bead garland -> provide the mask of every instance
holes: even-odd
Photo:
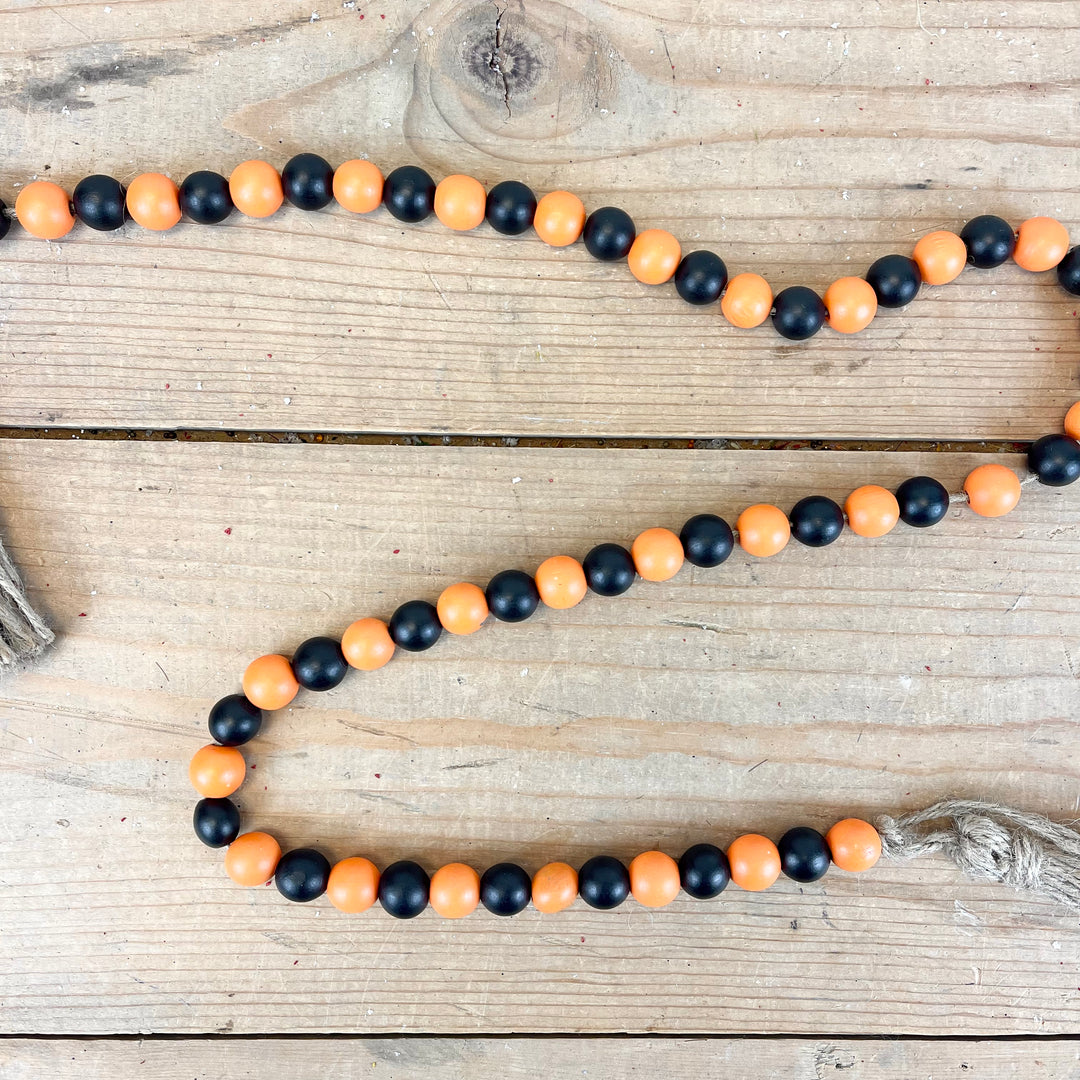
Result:
[[[459,637],[477,631],[489,615],[510,624],[527,619],[541,604],[559,610],[576,606],[589,590],[610,598],[626,592],[636,579],[666,582],[687,562],[700,567],[718,567],[738,544],[753,557],[775,556],[793,538],[809,548],[829,545],[847,528],[863,538],[881,537],[901,522],[920,529],[939,523],[955,501],[988,518],[1006,514],[1016,506],[1024,483],[1064,486],[1080,478],[1080,401],[1066,415],[1063,433],[1045,435],[1030,446],[1024,480],[1001,464],[981,464],[966,477],[962,491],[950,494],[940,482],[926,475],[906,479],[894,493],[876,484],[859,487],[841,505],[821,495],[806,496],[787,513],[772,504],[756,504],[741,511],[734,527],[709,512],[692,516],[677,534],[662,526],[644,530],[627,549],[613,542],[595,546],[581,562],[565,554],[546,559],[532,575],[513,568],[496,574],[484,589],[468,581],[447,586],[434,604],[416,599],[400,605],[387,622],[369,616],[351,624],[340,641],[319,636],[303,642],[290,658],[271,654],[252,661],[243,675],[243,692],[218,700],[208,716],[213,742],[196,751],[188,777],[201,797],[192,816],[197,837],[212,848],[226,848],[226,873],[240,885],[262,886],[272,879],[285,898],[305,903],[325,894],[342,912],[361,913],[376,902],[397,919],[413,918],[430,905],[443,918],[462,918],[481,905],[497,916],[516,915],[530,903],[545,914],[564,910],[579,896],[592,908],[612,910],[632,895],[644,907],[663,907],[682,891],[699,900],[717,897],[730,882],[750,892],[768,888],[783,874],[798,882],[818,881],[832,864],[848,872],[866,871],[882,856],[882,837],[872,824],[852,817],[838,822],[824,835],[804,825],[788,829],[777,843],[757,833],[736,837],[724,851],[710,843],[696,843],[676,860],[661,851],[645,851],[626,865],[608,854],[591,857],[577,870],[563,862],[550,862],[532,875],[515,863],[499,863],[480,873],[464,863],[449,863],[430,875],[411,859],[396,862],[381,871],[366,857],[349,857],[333,864],[315,847],[282,852],[275,838],[264,832],[241,833],[240,811],[231,799],[247,773],[240,747],[259,734],[264,712],[286,707],[300,690],[326,691],[340,684],[349,669],[374,670],[388,663],[397,647],[414,653],[432,648],[444,630]],[[956,279],[967,264],[989,269],[1010,259],[1031,272],[1054,269],[1064,290],[1080,296],[1080,247],[1070,248],[1065,226],[1048,217],[1030,218],[1015,231],[1003,219],[985,214],[968,222],[958,234],[938,229],[919,240],[912,254],[880,257],[863,278],[845,277],[830,284],[823,297],[800,285],[774,293],[764,277],[744,272],[729,279],[724,261],[712,251],[683,252],[677,239],[664,229],[637,230],[631,217],[618,207],[602,207],[588,214],[577,195],[555,190],[539,199],[520,181],[502,181],[488,192],[472,177],[452,174],[438,184],[419,166],[401,166],[385,177],[369,160],[351,160],[336,169],[316,154],[300,154],[279,173],[267,161],[244,161],[227,178],[210,171],[194,172],[179,185],[160,173],[141,174],[126,189],[112,177],[93,175],[79,182],[70,196],[52,181],[33,181],[16,197],[15,216],[26,231],[47,241],[61,239],[79,220],[96,231],[118,230],[128,216],[147,229],[164,231],[186,218],[205,225],[223,222],[234,208],[253,219],[271,216],[286,201],[303,210],[320,210],[334,200],[351,213],[369,213],[382,204],[401,222],[418,222],[432,215],[457,232],[474,229],[485,220],[499,233],[516,236],[532,228],[547,245],[565,247],[582,238],[589,253],[604,262],[625,259],[634,278],[651,286],[673,281],[678,294],[692,306],[719,302],[723,317],[739,328],[757,327],[770,317],[783,337],[804,341],[827,324],[839,333],[858,333],[883,309],[910,304],[922,284],[941,285]],[[1039,830],[1033,818],[1013,812],[1008,822]],[[905,840],[889,818],[890,852]],[[9,230],[9,219],[0,201],[0,238]]]

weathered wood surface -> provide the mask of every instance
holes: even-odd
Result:
[[[887,1040],[648,1039],[575,1038],[571,1039],[379,1039],[341,1038],[261,1041],[239,1040],[120,1041],[70,1040],[0,1042],[0,1061],[6,1080],[80,1080],[110,1076],[137,1076],[144,1080],[174,1080],[179,1074],[201,1080],[277,1080],[282,1074],[300,1080],[375,1078],[379,1080],[454,1080],[493,1073],[511,1080],[533,1080],[537,1075],[587,1076],[592,1080],[621,1080],[675,1075],[695,1078],[728,1075],[796,1080],[827,1080],[841,1074],[847,1080],[934,1080],[961,1075],[965,1080],[999,1080],[1004,1076],[1022,1076],[1031,1080],[1074,1080],[1080,1076],[1077,1047],[1070,1041]]]
[[[720,1032],[986,1034],[1075,1032],[1080,1014],[1076,917],[1026,895],[963,881],[939,858],[750,895],[731,889],[716,904],[682,900],[655,914],[632,904],[611,915],[576,907],[560,916],[394,922],[378,910],[350,919],[325,904],[289,905],[272,890],[239,890],[191,833],[187,758],[205,738],[204,714],[255,655],[437,593],[447,583],[586,549],[707,508],[732,516],[747,502],[771,498],[786,507],[811,490],[841,498],[856,485],[929,470],[954,487],[979,455],[201,445],[11,441],[0,442],[0,503],[6,541],[61,638],[39,667],[1,685],[0,834],[3,1028],[5,1032]],[[249,823],[276,831],[286,845],[318,840],[333,857],[366,851],[382,864],[410,854],[432,868],[446,859],[543,861],[728,840],[735,834],[921,805],[945,793],[982,794],[1068,819],[1080,808],[1076,739],[1080,621],[1076,491],[1030,490],[1013,516],[988,522],[958,508],[935,530],[912,530],[754,561],[737,552],[724,566],[602,600],[449,641],[275,715],[247,756],[254,768],[240,798]]]
[[[314,149],[336,162],[364,152],[386,168],[416,160],[437,175],[469,170],[488,185],[507,177],[578,191],[589,207],[619,203],[641,224],[671,228],[688,248],[714,245],[734,271],[759,270],[775,285],[824,286],[938,227],[956,228],[976,213],[1057,215],[1077,230],[1073,62],[1079,41],[1076,4],[1021,0],[991,8],[974,2],[821,5],[675,0],[631,5],[600,2],[281,3],[192,1],[57,3],[4,6],[0,123],[4,136],[3,199],[34,175],[71,185],[92,169],[128,180],[144,169],[182,175],[263,155],[280,165],[295,151]],[[826,331],[805,345],[726,326],[717,309],[689,310],[670,288],[649,289],[576,247],[556,252],[532,238],[501,239],[488,228],[452,237],[437,222],[403,229],[381,210],[365,219],[285,209],[271,220],[149,234],[132,225],[111,236],[80,229],[52,246],[12,230],[0,261],[0,424],[582,435],[1032,438],[1055,428],[1076,394],[1076,304],[1051,278],[1010,268],[967,274],[851,339]]]

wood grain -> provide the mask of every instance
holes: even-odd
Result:
[[[284,1074],[299,1080],[319,1080],[328,1075],[345,1080],[371,1076],[393,1080],[451,1080],[495,1073],[511,1080],[530,1080],[541,1071],[559,1076],[586,1075],[595,1080],[619,1080],[666,1075],[704,1077],[728,1074],[789,1080],[826,1080],[841,1071],[849,1080],[909,1080],[913,1077],[963,1076],[967,1080],[994,1080],[1007,1075],[1021,1075],[1036,1080],[1075,1080],[1080,1074],[1076,1044],[1063,1040],[985,1041],[967,1040],[723,1039],[502,1038],[498,1039],[375,1039],[341,1038],[261,1041],[233,1039],[167,1041],[29,1040],[0,1042],[0,1061],[6,1080],[35,1080],[46,1075],[58,1080],[79,1080],[112,1075],[137,1076],[144,1080],[173,1080],[178,1075],[190,1075],[199,1080],[274,1080]]]
[[[468,170],[488,185],[507,177],[578,191],[589,207],[616,202],[643,225],[671,228],[687,247],[715,246],[734,271],[759,270],[777,287],[799,283],[819,288],[891,251],[909,251],[919,234],[992,211],[1016,222],[1037,213],[1080,221],[1080,196],[1070,178],[1075,139],[1072,55],[1080,44],[1075,5],[1024,0],[992,10],[973,2],[873,5],[844,0],[828,7],[750,2],[529,2],[288,3],[148,0],[107,4],[7,4],[0,95],[6,201],[33,175],[71,184],[94,169],[128,180],[145,169],[184,174],[264,154],[280,166],[296,150],[317,150],[335,162],[364,152],[387,168],[415,160],[437,175]],[[0,269],[0,425],[586,435],[1028,439],[1054,429],[1077,394],[1076,304],[1051,278],[1010,267],[967,274],[850,339],[827,330],[805,345],[727,326],[716,309],[689,310],[669,287],[650,289],[575,248],[550,250],[533,238],[502,239],[487,228],[452,236],[435,223],[403,229],[381,210],[366,218],[286,210],[264,223],[236,220],[215,230],[186,224],[159,236],[129,225],[113,236],[81,230],[50,246],[12,230]]]
[[[750,895],[730,889],[716,904],[680,900],[658,913],[630,904],[611,915],[576,906],[558,918],[476,916],[451,927],[430,914],[398,924],[377,910],[355,918],[230,885],[215,854],[191,836],[187,758],[204,739],[208,704],[234,687],[246,661],[418,596],[434,598],[444,584],[587,549],[707,509],[729,515],[762,498],[787,506],[811,490],[841,498],[855,485],[929,471],[954,488],[979,454],[556,450],[9,441],[0,442],[0,492],[5,540],[61,636],[39,667],[3,684],[0,840],[4,1033],[748,1032],[994,1035],[1075,1032],[1080,1012],[1076,917],[1011,889],[966,883],[939,858]],[[984,521],[957,507],[935,530],[898,529],[876,542],[846,536],[826,550],[791,547],[770,561],[735,555],[723,566],[553,613],[440,644],[276,715],[247,755],[253,769],[240,797],[248,823],[275,831],[286,845],[318,841],[332,857],[368,852],[382,865],[408,854],[432,868],[447,859],[540,861],[729,840],[734,834],[917,806],[948,792],[988,795],[1068,820],[1080,805],[1076,744],[1080,618],[1076,492],[1037,489],[1007,518]]]

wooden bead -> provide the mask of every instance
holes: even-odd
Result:
[[[467,635],[476,631],[488,617],[489,611],[484,592],[480,587],[472,583],[463,582],[448,586],[439,596],[436,607],[438,618],[444,629],[455,635]]]
[[[365,671],[375,670],[385,665],[391,658],[396,648],[386,623],[376,618],[367,617],[353,622],[344,633],[341,642],[342,652],[350,666]]]
[[[676,575],[683,564],[684,554],[682,544],[678,536],[670,530],[662,528],[653,528],[643,531],[633,542],[631,553],[638,574],[646,580],[657,582],[665,581]]]
[[[378,208],[382,201],[383,193],[383,177],[379,168],[369,161],[358,159],[352,159],[342,164],[334,173],[332,187],[334,198],[345,209],[355,213],[368,213]]]
[[[339,910],[348,913],[360,913],[370,908],[378,897],[379,872],[375,865],[368,859],[360,857],[350,857],[340,861],[332,867],[327,883],[327,896],[333,906]]]
[[[857,489],[849,495],[844,505],[849,527],[857,535],[871,538],[883,536],[893,529],[899,520],[899,504],[894,494],[886,489],[876,485],[866,485]]]
[[[1057,266],[1065,256],[1069,248],[1069,235],[1067,229],[1058,221],[1049,217],[1034,217],[1023,222],[1018,231],[1016,245],[1013,252],[1014,261],[1024,269],[1035,272],[1048,270]]]
[[[299,689],[299,683],[294,674],[290,661],[282,655],[270,654],[252,661],[245,671],[243,678],[243,687],[246,698],[255,706],[266,711],[272,711],[286,706],[293,700]]]
[[[447,919],[457,919],[465,917],[475,910],[480,901],[480,877],[476,870],[466,864],[452,863],[442,867],[431,876],[429,902],[438,914]]]
[[[133,179],[127,189],[126,204],[128,213],[135,222],[145,228],[155,231],[167,231],[180,221],[181,211],[178,187],[170,178],[160,173],[144,173]]]
[[[960,236],[951,232],[942,230],[930,233],[918,240],[912,257],[918,266],[924,283],[934,285],[945,284],[959,276],[967,261],[967,248]]]
[[[980,516],[997,517],[1008,513],[1017,505],[1021,494],[1021,487],[1019,479],[1014,471],[1000,464],[991,463],[979,466],[968,475],[964,483],[964,489],[968,496],[970,508]]]
[[[552,246],[561,247],[574,243],[580,237],[585,221],[585,212],[584,205],[578,197],[569,192],[560,190],[546,194],[538,202],[533,221],[534,228],[538,236],[546,243]]]
[[[761,325],[769,316],[773,303],[773,293],[767,281],[759,275],[751,273],[740,273],[730,280],[721,301],[721,311],[730,324],[742,328],[751,328]]]
[[[661,851],[650,851],[637,855],[630,864],[629,869],[632,893],[636,900],[644,906],[654,908],[663,907],[676,898],[680,889],[680,874],[678,865],[674,859]]]
[[[574,901],[578,892],[578,874],[572,867],[563,862],[553,862],[542,866],[532,878],[532,901],[535,908],[543,913],[556,913],[570,906]]]
[[[635,278],[645,284],[655,285],[664,283],[672,278],[679,264],[681,257],[681,248],[677,239],[669,232],[659,229],[647,229],[636,236],[627,257],[629,267]]]
[[[777,846],[766,837],[759,834],[747,834],[736,838],[728,848],[727,855],[730,866],[731,880],[746,891],[762,891],[771,886],[779,877],[781,870],[781,861]]]
[[[844,870],[856,872],[867,870],[877,862],[881,855],[881,839],[876,829],[869,823],[861,819],[849,818],[836,823],[826,834],[826,841],[829,847],[832,859],[836,866]]]
[[[1064,430],[1066,435],[1080,442],[1080,401],[1072,405],[1067,412],[1064,422]]]
[[[265,832],[250,832],[240,836],[230,844],[226,852],[224,861],[227,874],[236,883],[244,886],[253,887],[265,885],[273,876],[281,855],[281,850],[277,841]]]
[[[740,546],[750,554],[759,557],[768,557],[776,554],[786,546],[790,537],[790,524],[788,516],[778,507],[768,504],[756,504],[747,508],[739,515],[736,524]]]
[[[547,606],[554,609],[564,609],[572,607],[579,603],[585,596],[587,589],[586,577],[581,564],[576,560],[568,556],[554,556],[544,561],[533,576],[542,601]]]
[[[16,216],[23,228],[32,235],[42,239],[56,240],[70,232],[76,220],[71,210],[70,199],[67,193],[57,185],[48,181],[35,181],[28,184],[18,193],[15,204]]]
[[[454,174],[443,179],[436,187],[434,202],[434,212],[442,224],[456,231],[468,231],[479,225],[485,219],[487,195],[481,183],[474,178],[466,175]]]
[[[828,321],[831,328],[842,333],[854,333],[860,331],[870,324],[876,313],[877,307],[877,297],[873,288],[866,280],[856,277],[844,277],[832,283],[826,291],[824,301],[828,314]]]
[[[242,785],[246,771],[246,763],[242,754],[237,748],[206,744],[195,753],[189,765],[189,778],[194,788],[200,795],[210,798],[224,798],[234,793]]]
[[[284,195],[281,177],[269,163],[259,160],[248,160],[236,166],[229,177],[230,194],[236,208],[246,216],[254,218],[265,218],[276,212],[281,205]]]

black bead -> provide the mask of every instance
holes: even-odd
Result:
[[[383,201],[390,213],[400,221],[411,223],[418,222],[429,216],[433,211],[436,185],[429,174],[420,167],[411,165],[400,167],[394,170],[384,179]]]
[[[991,215],[982,215],[971,220],[964,226],[959,235],[966,245],[968,253],[968,262],[978,268],[991,268],[999,266],[1011,257],[1015,248],[1016,237],[1012,226],[999,217]]]
[[[693,897],[699,899],[712,899],[725,889],[730,880],[730,869],[726,853],[712,844],[702,843],[690,847],[679,859],[680,878],[683,890]]]
[[[298,848],[285,853],[281,858],[276,868],[274,877],[276,886],[279,892],[288,899],[297,902],[309,902],[321,896],[326,890],[331,867],[327,858],[318,850],[311,848]]]
[[[193,815],[193,824],[196,835],[203,843],[212,848],[219,848],[227,846],[235,840],[240,831],[240,816],[238,808],[228,798],[204,798],[196,804]]]
[[[125,219],[125,195],[123,186],[115,179],[106,175],[95,174],[80,180],[73,191],[71,202],[75,215],[87,226],[98,231],[112,231],[122,227]]]
[[[796,827],[787,831],[780,840],[777,846],[779,851],[782,871],[791,879],[804,883],[816,881],[825,875],[831,863],[830,851],[825,838],[817,831],[808,827]]]
[[[518,235],[524,232],[532,225],[537,204],[536,197],[530,188],[521,182],[510,180],[497,183],[487,195],[486,206],[486,219],[494,230],[505,235]]]
[[[675,289],[683,299],[692,305],[704,305],[712,303],[719,299],[728,282],[727,268],[719,256],[709,250],[698,250],[688,253],[679,263],[674,276]]]
[[[629,589],[635,580],[636,570],[631,553],[621,546],[613,543],[604,543],[593,548],[586,556],[583,562],[583,568],[589,588],[599,595],[611,597],[623,594]]]
[[[1041,437],[1031,445],[1028,455],[1028,466],[1036,475],[1041,483],[1048,486],[1059,487],[1068,485],[1080,478],[1080,443],[1063,434],[1053,434]]]
[[[591,907],[607,911],[618,906],[626,899],[630,891],[630,876],[623,863],[614,857],[601,855],[589,859],[579,870],[579,892],[583,900]]]
[[[734,544],[733,532],[727,522],[718,516],[706,513],[694,516],[687,520],[681,531],[680,536],[686,559],[694,565],[701,567],[714,567],[724,562],[732,552]]]
[[[415,862],[408,860],[403,860],[394,863],[383,871],[379,880],[379,898],[383,908],[392,916],[399,919],[411,919],[420,914],[428,904],[430,881],[428,874]]]
[[[789,516],[792,536],[804,545],[814,547],[822,547],[831,543],[838,539],[844,529],[844,516],[841,507],[831,499],[818,495],[812,495],[799,500],[792,509]]]
[[[783,289],[774,299],[772,320],[775,328],[783,337],[793,340],[804,340],[819,332],[827,317],[827,310],[821,297],[811,289],[799,285]]]
[[[489,582],[485,591],[486,600],[490,611],[497,619],[507,622],[519,622],[531,616],[538,606],[540,597],[534,579],[528,574],[518,570],[506,570],[495,575]]]
[[[7,205],[0,199],[0,240],[6,235],[10,228],[10,219],[7,214]]]
[[[921,273],[917,264],[910,258],[899,255],[889,255],[878,259],[872,264],[867,272],[865,279],[874,289],[879,306],[886,308],[897,308],[905,306],[913,300],[918,292],[922,281]]]
[[[327,691],[339,685],[349,670],[338,641],[330,637],[318,636],[307,639],[295,651],[291,661],[294,674],[301,686],[314,691]]]
[[[521,866],[511,863],[505,862],[494,865],[486,870],[480,879],[480,899],[486,909],[495,915],[504,916],[516,915],[527,906],[531,897],[531,877]]]
[[[243,694],[233,694],[220,699],[211,709],[208,720],[208,725],[211,736],[216,742],[224,746],[239,746],[254,738],[259,732],[263,718],[263,712],[251,703]]]
[[[928,527],[938,523],[946,516],[949,508],[949,492],[939,481],[927,476],[915,476],[902,482],[896,492],[900,517],[906,524],[920,528]]]
[[[228,183],[225,177],[215,172],[203,170],[191,174],[184,179],[179,188],[179,200],[182,212],[191,220],[200,224],[217,224],[226,219],[232,211],[233,204]]]
[[[417,652],[427,650],[436,643],[442,632],[442,626],[438,618],[436,608],[427,601],[413,600],[400,605],[393,614],[388,625],[390,635],[397,645],[408,651]]]
[[[333,199],[333,169],[327,161],[317,154],[303,153],[292,157],[281,171],[283,191],[286,199],[297,208],[312,211],[324,208]]]
[[[596,258],[605,261],[612,261],[626,257],[636,237],[636,231],[634,223],[630,216],[619,207],[605,206],[594,211],[587,217],[583,230],[583,241],[588,252]]]
[[[1071,249],[1060,262],[1056,268],[1059,283],[1064,290],[1073,295],[1080,295],[1080,246]]]

